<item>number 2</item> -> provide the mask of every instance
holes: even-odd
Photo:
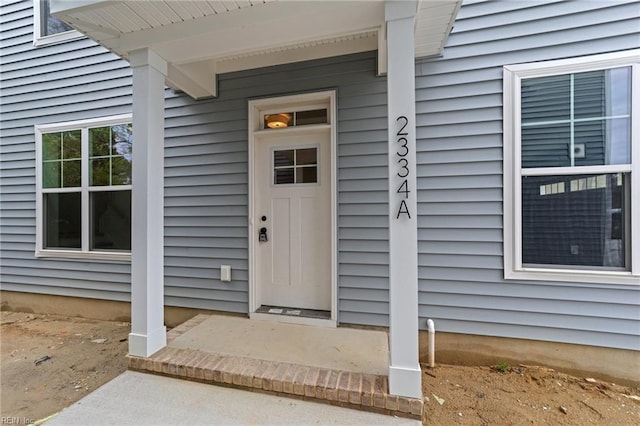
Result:
[[[409,134],[406,132],[404,132],[405,127],[408,125],[408,121],[407,117],[403,116],[399,116],[396,121],[399,122],[404,119],[404,123],[400,129],[397,133],[397,136],[406,136]]]

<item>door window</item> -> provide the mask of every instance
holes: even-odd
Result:
[[[263,129],[279,129],[294,126],[298,126],[318,124],[326,124],[328,121],[327,108],[317,109],[292,112],[280,112],[269,114],[265,114],[263,117]]]
[[[317,183],[317,169],[318,165],[317,158],[317,147],[309,148],[273,150],[273,182],[275,185],[288,184],[300,184]]]

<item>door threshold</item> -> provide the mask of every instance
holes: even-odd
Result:
[[[336,321],[331,318],[331,312],[329,311],[295,308],[266,305],[262,305],[254,312],[249,315],[251,319],[263,320],[294,324],[311,325],[330,327],[336,327]]]
[[[330,311],[296,308],[282,307],[278,306],[262,305],[256,311],[256,313],[263,313],[277,315],[282,315],[300,317],[320,319],[331,319],[331,315]]]

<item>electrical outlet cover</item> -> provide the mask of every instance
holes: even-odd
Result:
[[[231,280],[231,269],[230,265],[222,265],[220,271],[220,280],[224,282],[230,282]]]

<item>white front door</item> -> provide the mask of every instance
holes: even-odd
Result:
[[[255,136],[254,213],[253,221],[255,266],[255,280],[260,304],[265,305],[331,311],[332,274],[331,261],[332,250],[331,207],[331,142],[330,127],[315,130],[297,129],[293,132],[275,130],[271,133],[262,133]]]

